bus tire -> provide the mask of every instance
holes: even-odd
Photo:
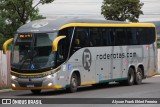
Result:
[[[129,68],[128,75],[127,79],[126,84],[129,86],[133,85],[135,81],[135,76],[134,69],[133,68]]]
[[[35,89],[31,90],[32,94],[33,94],[37,95],[41,93],[41,90],[39,89],[33,90]]]
[[[139,66],[137,69],[137,71],[135,77],[135,83],[136,85],[140,85],[142,82],[142,77],[143,79],[142,74],[142,70]]]
[[[67,92],[73,93],[77,91],[78,85],[78,79],[76,73],[73,73],[70,80],[70,84],[69,88],[65,89],[67,90]]]

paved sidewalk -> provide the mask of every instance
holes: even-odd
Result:
[[[160,75],[154,75],[156,76],[152,76],[155,77],[160,77]]]

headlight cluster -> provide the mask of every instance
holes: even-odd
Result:
[[[16,78],[18,77],[11,75],[11,79],[16,80],[14,79],[18,79]]]
[[[50,79],[48,78],[54,77],[58,74],[57,73],[51,74],[45,77],[47,78]]]
[[[52,75],[48,75],[47,77],[48,79],[52,77]]]

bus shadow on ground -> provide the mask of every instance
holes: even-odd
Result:
[[[81,92],[91,91],[104,89],[108,89],[122,87],[132,87],[132,86],[129,86],[115,82],[116,83],[104,84],[100,84],[92,86],[93,85],[83,86],[79,87],[76,93]],[[66,90],[62,89],[60,90],[49,90],[43,91],[38,95],[33,94],[30,92],[29,94],[17,95],[18,96],[47,96],[60,95],[71,94],[75,94],[73,93],[66,92]],[[142,85],[133,85],[133,87],[136,86],[147,85],[145,84],[150,84],[152,83],[145,82],[145,83],[140,84]]]

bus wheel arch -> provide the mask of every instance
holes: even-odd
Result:
[[[81,84],[81,79],[80,72],[79,71],[75,71],[71,74],[75,73],[77,76],[78,82],[78,86],[82,85]]]
[[[69,87],[66,88],[67,92],[73,93],[77,91],[77,89],[81,82],[81,79],[79,71],[73,71],[70,78],[70,82],[69,85],[70,83]]]

